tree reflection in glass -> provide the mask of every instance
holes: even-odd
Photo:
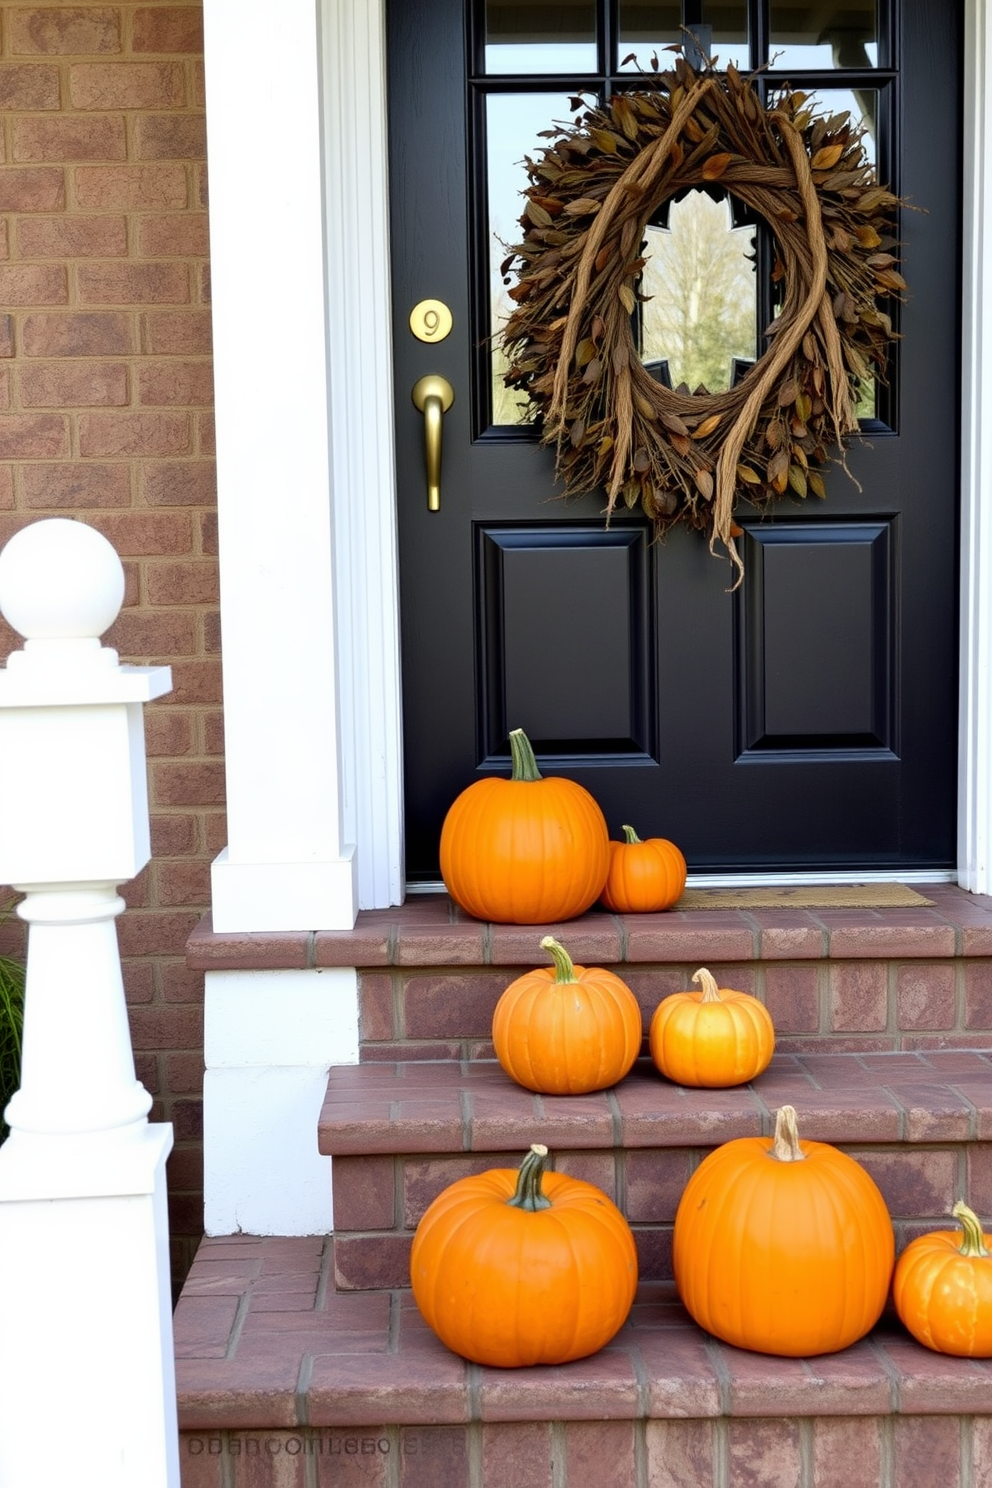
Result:
[[[648,226],[641,292],[651,297],[641,308],[641,358],[655,376],[675,387],[685,384],[692,392],[703,386],[710,394],[728,390],[734,379],[738,363],[754,361],[756,350],[756,323],[755,226],[734,226],[728,197],[714,199],[704,190],[694,190],[668,205],[668,226]]]

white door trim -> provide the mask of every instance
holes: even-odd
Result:
[[[225,899],[225,926],[232,929],[311,928],[345,921],[354,906],[386,906],[403,898],[402,775],[387,195],[384,0],[284,0],[274,36],[261,0],[205,0],[217,380],[220,530],[231,861],[254,873],[251,892]],[[958,840],[959,881],[975,892],[992,892],[992,431],[992,315],[984,315],[983,282],[992,283],[992,120],[987,102],[992,49],[984,0],[965,0],[965,106],[960,774]],[[257,366],[273,364],[258,354],[258,320],[266,319],[279,353],[274,402],[256,420]],[[266,260],[253,236],[252,200],[265,201],[265,221],[279,221],[279,240]],[[286,899],[295,874],[317,888],[298,909]],[[300,752],[290,772],[271,768],[293,742]],[[259,266],[266,262],[279,266],[278,294]],[[357,895],[352,893],[351,841],[357,844]],[[317,138],[323,139],[323,168],[312,160]],[[323,98],[323,135],[314,133]],[[250,449],[244,434],[249,397]]]
[[[982,288],[992,284],[992,118],[989,87],[992,63],[992,35],[985,0],[965,0],[962,321],[961,596],[959,744],[958,875],[961,886],[978,893],[992,893],[992,589],[992,303]]]

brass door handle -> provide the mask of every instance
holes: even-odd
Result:
[[[434,512],[440,510],[440,485],[442,442],[442,416],[451,406],[454,400],[454,391],[450,383],[441,376],[433,374],[421,377],[412,389],[412,398],[415,405],[424,415],[425,460],[427,483],[428,509]]]

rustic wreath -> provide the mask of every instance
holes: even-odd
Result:
[[[628,509],[640,504],[660,536],[677,522],[709,532],[711,552],[721,543],[742,577],[734,510],[739,498],[762,510],[783,494],[825,496],[824,480],[815,469],[859,427],[855,412],[859,385],[871,376],[883,382],[893,322],[877,301],[907,287],[897,267],[892,215],[899,199],[876,181],[860,129],[844,114],[821,116],[802,92],[787,91],[765,106],[754,83],[733,69],[696,71],[679,55],[671,72],[657,72],[635,91],[615,94],[603,108],[572,100],[578,116],[545,132],[551,143],[527,163],[526,205],[519,222],[526,234],[503,264],[515,306],[503,332],[507,386],[523,392],[542,423],[542,443],[556,448],[556,473],[566,497],[605,487],[608,517],[621,499]],[[718,184],[770,223],[781,307],[765,333],[768,347],[745,376],[725,393],[667,388],[640,363],[633,329],[646,227],[661,205],[687,188]]]

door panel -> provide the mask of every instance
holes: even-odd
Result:
[[[542,756],[561,756],[562,763],[604,764],[613,755],[652,764],[655,747],[652,724],[657,712],[654,690],[653,630],[647,527],[534,523],[510,528],[481,527],[476,634],[481,637],[480,694],[488,704],[480,732],[486,743],[487,765],[502,765],[512,718],[528,717],[531,742]],[[582,657],[583,686],[575,686],[575,656]]]
[[[547,103],[579,87],[631,86],[617,41],[620,13],[613,0],[598,0],[600,70],[593,77],[547,67],[543,74],[486,75],[483,16],[461,0],[393,0],[389,7],[393,277],[405,732],[408,878],[435,880],[440,823],[454,795],[481,773],[509,770],[508,730],[523,726],[534,740],[542,767],[577,778],[598,797],[615,837],[623,822],[679,841],[694,871],[940,868],[953,864],[956,765],[958,300],[959,45],[957,7],[942,8],[939,37],[928,0],[879,5],[872,41],[852,60],[840,45],[788,81],[820,92],[828,108],[859,104],[872,125],[881,178],[927,211],[904,211],[899,226],[910,296],[897,311],[900,332],[889,389],[880,389],[844,470],[830,467],[825,502],[782,499],[770,519],[739,510],[746,581],[732,594],[730,565],[712,557],[701,535],[679,530],[653,545],[645,522],[623,514],[605,528],[602,492],[566,504],[556,499],[552,455],[537,445],[533,428],[493,424],[489,336],[492,293],[486,174],[501,157],[486,122],[535,110],[546,125],[564,114]],[[447,377],[456,401],[444,418],[441,510],[427,512],[421,419],[409,397],[414,381],[430,371]],[[431,296],[453,310],[453,333],[434,345],[417,341],[407,323],[413,304]],[[777,6],[773,20],[796,48],[819,54],[799,23],[804,11]],[[627,7],[622,24],[650,28],[672,5]],[[772,315],[766,251],[758,246],[760,324]],[[766,0],[757,0],[751,62],[763,61]],[[489,0],[508,46],[511,8]]]

